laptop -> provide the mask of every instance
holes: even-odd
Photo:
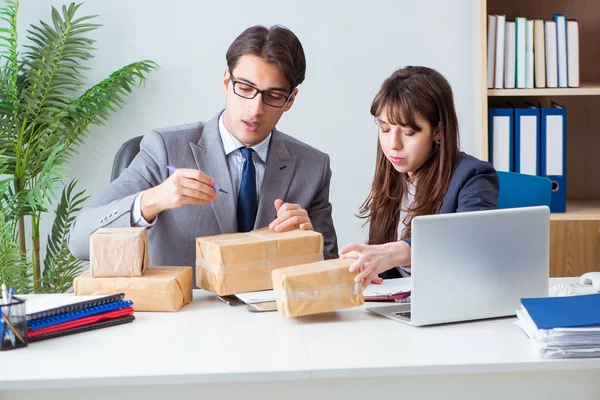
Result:
[[[420,326],[516,315],[515,311],[520,308],[520,299],[528,297],[547,297],[549,288],[549,242],[550,212],[547,206],[465,212],[415,217],[412,222],[411,271],[411,304],[367,308],[372,312],[396,320]]]

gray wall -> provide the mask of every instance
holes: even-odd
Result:
[[[188,0],[92,0],[81,6],[80,15],[98,14],[96,21],[104,26],[92,34],[98,50],[87,75],[91,86],[116,69],[132,61],[152,58],[161,68],[151,74],[146,86],[129,97],[125,108],[113,116],[106,127],[92,127],[87,144],[72,161],[67,176],[80,178],[80,186],[95,196],[108,184],[113,157],[122,142],[155,128],[208,119],[217,113],[225,104],[220,89],[227,47],[242,30],[254,24],[282,24],[293,30],[303,43],[307,58],[307,74],[294,106],[280,121],[278,128],[330,154],[333,172],[331,197],[334,218],[340,245],[365,241],[367,232],[355,215],[368,193],[373,176],[377,131],[369,110],[370,102],[383,80],[398,67],[408,65],[424,65],[435,68],[445,75],[453,87],[461,126],[463,150],[474,154],[479,135],[473,132],[478,123],[474,85],[477,72],[473,70],[474,51],[472,39],[474,3],[470,0],[438,0],[308,1],[240,0],[203,2]],[[25,41],[25,29],[30,23],[49,19],[51,5],[68,4],[53,0],[23,0],[20,9],[20,43]],[[46,237],[51,222],[48,217],[42,225],[42,239]]]

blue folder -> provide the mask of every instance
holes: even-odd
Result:
[[[489,161],[497,171],[515,172],[514,155],[514,108],[509,108],[489,108],[488,115],[489,147],[488,145],[489,157]]]
[[[527,298],[521,299],[521,303],[539,329],[567,328],[578,327],[586,327],[600,325],[600,294],[556,297],[536,298]]]
[[[551,108],[541,108],[541,139],[542,151],[541,157],[542,161],[541,170],[541,175],[549,178],[552,182],[552,189],[550,209],[552,213],[562,213],[566,212],[566,112],[565,108],[553,102]]]
[[[540,123],[540,108],[529,105],[527,107],[514,109],[515,114],[514,118],[515,152],[514,160],[515,168],[515,172],[519,173],[539,176],[541,172],[541,150]]]

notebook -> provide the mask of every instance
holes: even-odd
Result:
[[[27,321],[29,321],[65,313],[73,312],[92,307],[124,300],[124,292],[107,296],[84,296],[62,295],[52,295],[36,297],[27,300],[26,305]]]
[[[556,297],[534,298],[522,298],[521,303],[539,330],[540,329],[567,328],[572,327],[582,327],[600,325],[600,294],[591,294],[587,295]]]
[[[63,332],[70,329],[94,324],[98,322],[110,320],[121,317],[132,315],[134,311],[132,307],[127,307],[119,309],[108,311],[101,314],[87,316],[74,320],[67,321],[62,323],[56,324],[33,330],[28,329],[27,337],[31,338],[43,336],[53,333]]]
[[[369,284],[363,293],[365,301],[397,301],[408,298],[411,293],[411,278],[406,278],[386,279],[380,284]]]

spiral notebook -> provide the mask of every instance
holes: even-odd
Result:
[[[26,305],[27,321],[32,321],[38,319],[81,310],[110,303],[121,301],[124,297],[124,292],[107,296],[84,296],[62,295],[52,295],[36,297],[27,300]]]
[[[28,338],[29,342],[34,342],[68,335],[90,331],[108,327],[113,326],[120,325],[134,321],[135,319],[134,314],[107,320],[103,320],[92,324],[74,327],[63,330],[45,334],[45,335]]]
[[[40,337],[55,333],[67,331],[71,329],[91,325],[100,322],[113,320],[117,318],[133,315],[134,311],[132,307],[124,308],[113,310],[94,315],[87,316],[76,319],[48,326],[34,330],[28,329],[27,335],[29,339],[36,337]]]
[[[54,315],[27,321],[27,328],[32,331],[34,331],[59,324],[81,319],[82,318],[106,313],[115,310],[131,307],[134,303],[129,300],[122,300],[110,303],[98,305],[75,311],[61,313]]]
[[[126,323],[134,320],[133,302],[129,300],[123,300],[125,294],[119,293],[114,295],[104,296],[89,296],[53,295],[34,297],[26,300],[27,324],[27,335],[30,341],[42,340]]]

